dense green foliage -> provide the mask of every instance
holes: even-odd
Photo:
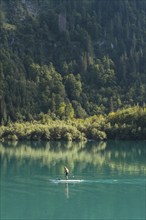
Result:
[[[10,121],[26,121],[37,120],[40,113],[48,114],[53,118],[57,117],[61,119],[85,118],[96,114],[107,113],[123,107],[126,105],[133,106],[138,104],[143,106],[146,101],[146,0],[78,0],[1,0],[0,9],[0,117],[0,123],[4,124]],[[71,128],[67,128],[66,139],[70,139],[69,136]],[[114,126],[120,126],[116,121]],[[93,132],[96,137],[96,127]],[[76,135],[73,139],[80,138]],[[116,132],[112,135],[116,136]]]
[[[20,140],[53,140],[60,141],[58,140],[73,141],[85,141],[89,139],[92,140],[120,139],[137,139],[146,140],[146,108],[134,107],[135,108],[130,108],[113,112],[106,116],[91,116],[85,119],[59,120],[52,120],[49,115],[41,114],[39,121],[23,122],[9,123],[9,126],[0,126],[0,140],[11,140],[15,141]]]

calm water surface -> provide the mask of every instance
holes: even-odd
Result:
[[[91,219],[136,220],[142,220],[146,219],[146,142],[105,142],[71,143],[56,142],[48,143],[27,142],[0,144],[1,175],[0,186],[1,197],[0,206],[0,219],[3,220],[7,219],[32,220],[50,219],[54,220],[59,219]],[[64,165],[68,166],[70,170],[70,179],[83,179],[84,181],[80,183],[56,183],[52,181],[58,178],[64,179],[63,169]]]

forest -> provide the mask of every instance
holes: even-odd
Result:
[[[5,0],[1,0],[0,9],[0,108],[1,139],[5,136],[3,129],[4,124],[10,128],[13,122],[17,128],[17,123],[25,124],[34,122],[39,124],[42,118],[46,118],[46,124],[49,117],[53,124],[58,120],[58,123],[77,123],[82,120],[81,124],[87,121],[92,123],[93,118],[103,118],[107,125],[98,130],[104,133],[94,136],[96,137],[101,135],[100,139],[116,137],[118,130],[122,133],[122,129],[126,126],[133,127],[133,133],[138,134],[138,129],[143,129],[143,133],[139,130],[139,134],[144,140],[145,132],[145,114],[146,92],[146,0],[81,0]],[[140,125],[130,122],[115,122],[111,121],[108,129],[108,119],[117,121],[110,116],[120,111],[128,112],[131,108],[131,113],[137,109],[137,112],[142,111],[143,118]],[[84,130],[77,129],[81,133],[78,137],[68,136],[71,132],[65,133],[65,139],[82,139],[82,133],[88,138],[93,138],[94,134],[88,130],[87,134]],[[127,134],[124,133],[117,136],[125,139]],[[110,133],[110,126],[115,128],[114,132]],[[21,138],[18,133],[15,138]],[[139,115],[136,113],[137,120]]]
[[[67,141],[78,141],[85,142],[89,140],[104,141],[112,139],[119,140],[146,140],[146,108],[137,107],[131,108],[133,107],[121,110],[119,110],[116,112],[112,112],[105,116],[101,115],[96,116],[96,115],[88,117],[85,119],[78,119],[74,118],[66,120],[52,119],[49,115],[45,114],[39,114],[39,120],[34,120],[27,122],[22,121],[16,122],[9,122],[6,126],[2,125],[0,128],[0,141],[14,141],[16,142],[20,140],[37,141],[62,141],[60,140]]]

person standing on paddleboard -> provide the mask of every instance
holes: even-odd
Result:
[[[66,179],[68,180],[69,169],[65,166],[64,169]]]

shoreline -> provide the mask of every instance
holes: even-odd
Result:
[[[60,119],[56,118],[57,119],[52,119],[49,115],[45,115],[39,120],[15,122],[10,122],[6,125],[0,125],[0,141],[19,141],[23,140],[27,141],[90,141],[95,140],[95,141],[118,140],[146,140],[146,106],[145,108],[134,106],[136,107],[132,107],[125,109],[119,110],[116,112],[112,112],[107,115],[96,115],[81,119],[81,118]]]

